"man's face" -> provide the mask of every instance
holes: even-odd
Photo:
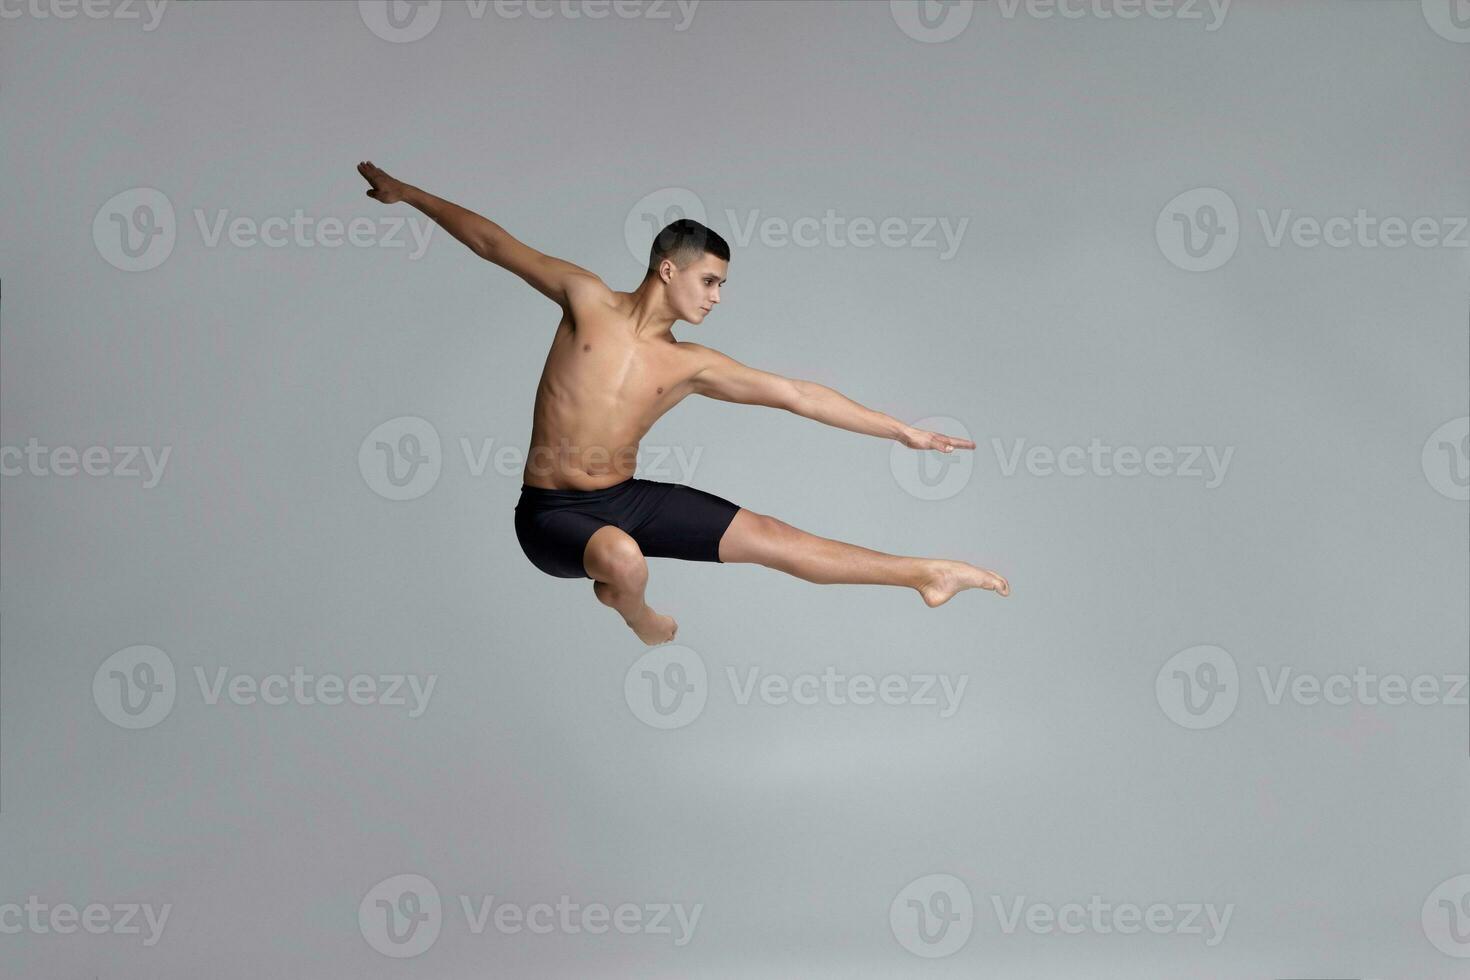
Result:
[[[668,263],[673,275],[667,289],[669,300],[679,318],[693,324],[699,324],[720,300],[720,287],[724,284],[728,263],[710,253],[705,253],[681,270]]]

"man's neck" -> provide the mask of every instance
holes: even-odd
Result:
[[[661,335],[672,338],[672,327],[677,319],[664,300],[662,283],[652,277],[647,277],[630,295],[634,301],[631,315],[635,335],[641,338],[655,338]]]

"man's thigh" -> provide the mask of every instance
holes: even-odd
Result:
[[[656,486],[651,493],[648,511],[637,522],[623,527],[637,542],[646,557],[664,557],[692,561],[720,562],[726,560],[722,555],[721,541],[737,516],[743,509],[723,497],[682,484],[672,484],[665,490]]]
[[[781,568],[802,547],[823,540],[772,516],[740,508],[719,543],[720,561],[727,563],[751,563]]]

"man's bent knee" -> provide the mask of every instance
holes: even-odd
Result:
[[[619,529],[610,525],[596,531],[589,540],[584,553],[584,566],[589,576],[594,579],[620,586],[635,585],[646,578],[647,572],[646,560],[635,540]]]

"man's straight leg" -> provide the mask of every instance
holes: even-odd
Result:
[[[915,589],[930,607],[944,603],[956,592],[969,588],[985,588],[1008,596],[1009,586],[1005,579],[994,573],[959,561],[893,555],[811,534],[777,519],[740,508],[719,542],[719,560],[760,564],[817,584],[868,584],[902,586]]]

